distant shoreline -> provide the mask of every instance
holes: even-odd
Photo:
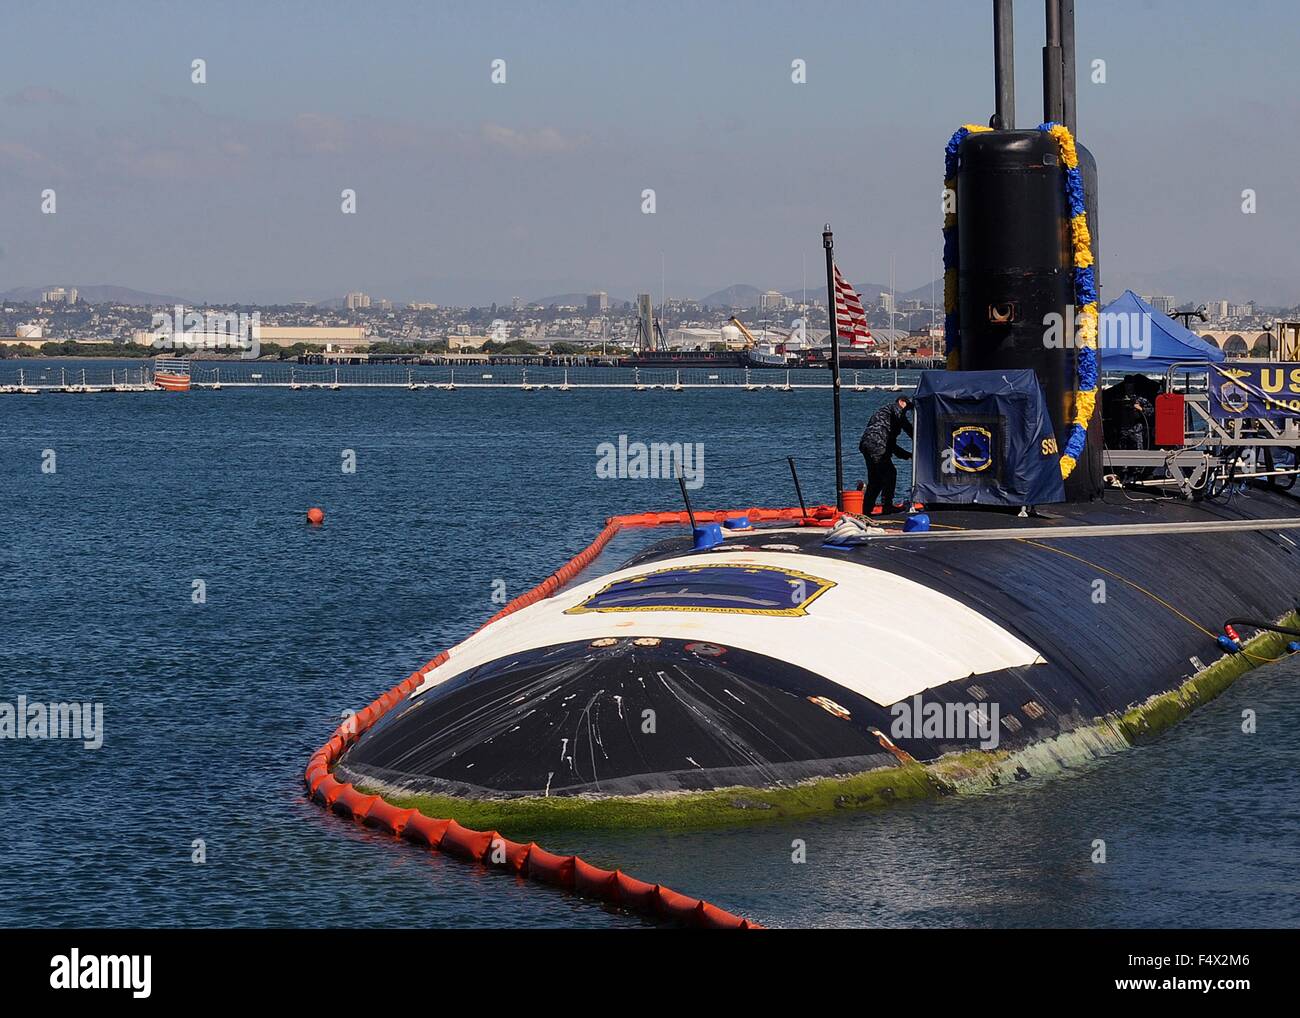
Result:
[[[57,354],[25,353],[0,356],[0,363],[11,361],[116,360],[145,361],[152,360],[157,354],[138,355],[113,353],[95,353]],[[255,359],[243,359],[235,357],[225,358],[184,358],[191,361],[210,363],[235,363],[239,362],[252,363],[279,363],[296,362],[296,357],[281,358],[268,356]]]

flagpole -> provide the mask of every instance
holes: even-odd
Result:
[[[827,289],[828,299],[828,318],[830,330],[832,383],[834,414],[834,431],[836,474],[836,507],[843,510],[844,477],[842,456],[841,391],[840,363],[836,322],[836,297],[834,283],[833,234],[828,223],[823,231],[823,244],[826,254]]]

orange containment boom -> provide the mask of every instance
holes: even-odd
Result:
[[[509,872],[647,915],[694,927],[744,929],[762,927],[709,903],[621,873],[594,867],[575,855],[552,855],[533,843],[519,844],[494,831],[482,832],[463,827],[453,819],[430,818],[416,810],[398,808],[377,795],[366,794],[334,778],[330,771],[350,744],[424,681],[424,674],[446,662],[449,652],[444,651],[343,723],[309,761],[303,777],[311,798],[338,814],[440,852]],[[560,590],[589,566],[617,533],[624,528],[690,524],[689,514],[683,512],[650,512],[612,517],[590,545],[528,592],[513,599],[479,629]],[[696,511],[695,522],[720,522],[742,515],[754,522],[789,522],[807,526],[831,526],[840,514],[833,506],[818,506],[806,512],[800,508]]]

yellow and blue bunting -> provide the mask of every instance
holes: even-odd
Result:
[[[1074,394],[1070,432],[1060,458],[1061,476],[1069,477],[1086,445],[1088,425],[1095,410],[1099,370],[1097,346],[1098,300],[1083,181],[1074,140],[1068,127],[1048,121],[1038,127],[1056,139],[1060,159],[1065,171],[1065,186],[1070,219],[1074,300],[1076,311],[1076,340],[1078,344],[1076,359],[1077,387]],[[945,350],[948,370],[960,369],[960,323],[958,307],[958,283],[959,263],[956,213],[945,204],[943,236]],[[991,130],[984,125],[966,124],[953,133],[945,148],[945,191],[955,193],[960,144],[969,134]]]
[[[1068,127],[1048,121],[1038,127],[1056,139],[1061,161],[1065,169],[1065,185],[1070,218],[1077,349],[1076,362],[1077,381],[1070,432],[1060,458],[1062,477],[1070,476],[1087,443],[1087,428],[1095,410],[1099,371],[1098,344],[1098,299],[1083,181],[1074,140]]]

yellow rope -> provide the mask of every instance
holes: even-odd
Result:
[[[1043,543],[1027,539],[1019,539],[1020,542],[1070,558],[1098,571],[1113,577],[1151,598],[1210,638],[1217,641],[1219,635],[1209,630],[1179,610],[1167,601],[1128,578],[1124,576],[1081,557]],[[1280,662],[1286,655],[1273,658],[1263,658],[1251,653],[1242,646],[1240,652],[1251,660],[1261,664],[1268,664]],[[932,523],[931,526],[945,529],[966,530],[960,526]]]
[[[1179,610],[1164,599],[1124,576],[1081,557],[1057,548],[1031,540],[1025,540],[1024,543],[1068,557],[1099,571],[1107,574],[1125,583],[1154,600],[1210,638],[1217,641],[1219,634],[1212,632]],[[1249,652],[1243,646],[1239,652],[1257,663],[1267,664],[1279,662],[1283,658],[1262,658]]]
[[[1057,548],[1031,540],[1025,540],[1024,543],[1065,556],[1113,577],[1125,583],[1151,598],[1188,623],[1212,639],[1217,640],[1218,634],[1212,632],[1179,610],[1167,601],[1133,581],[1124,576],[1081,557]]]

